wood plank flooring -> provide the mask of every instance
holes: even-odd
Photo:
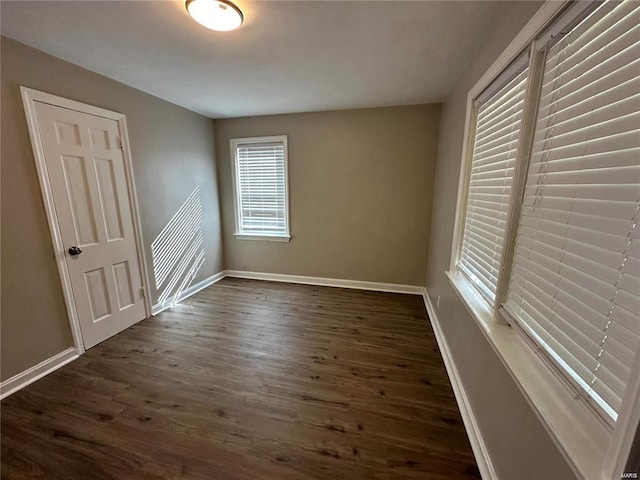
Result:
[[[466,479],[479,477],[453,394],[420,296],[275,283],[227,278],[161,315],[146,320],[91,349],[79,359],[4,400],[1,412],[2,479],[190,479],[253,480]]]

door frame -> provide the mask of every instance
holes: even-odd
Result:
[[[61,281],[63,293],[75,347],[80,355],[84,353],[85,349],[72,288],[70,274],[66,259],[66,255],[59,224],[55,211],[55,206],[38,125],[35,106],[35,102],[38,102],[116,121],[118,125],[118,131],[122,148],[125,174],[127,179],[127,188],[130,198],[133,227],[138,263],[140,268],[146,318],[151,317],[151,300],[149,294],[149,280],[146,257],[144,252],[138,203],[134,179],[126,120],[125,114],[104,109],[22,86],[20,86],[22,99],[45,209],[51,234],[55,257]]]

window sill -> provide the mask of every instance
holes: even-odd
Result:
[[[476,291],[470,281],[461,274],[447,271],[446,273],[452,286],[472,316],[478,324],[488,341],[569,464],[580,478],[591,479],[600,479],[612,434],[609,428],[596,415],[584,401],[576,396],[559,374],[552,370],[521,334],[509,326],[494,321],[493,312]]]
[[[241,240],[254,240],[263,241],[284,242],[288,242],[291,240],[291,236],[287,235],[283,236],[269,235],[260,235],[250,234],[234,233],[234,238]]]

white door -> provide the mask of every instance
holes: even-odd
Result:
[[[57,219],[64,247],[84,348],[90,348],[146,317],[141,272],[134,233],[131,205],[117,121],[39,102],[35,102],[36,117]]]

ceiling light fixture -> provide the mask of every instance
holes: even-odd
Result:
[[[241,11],[236,5],[229,1],[225,0],[186,0],[185,5],[188,12],[192,17],[196,21],[207,28],[218,31],[229,31],[238,28],[243,22],[244,17]]]

